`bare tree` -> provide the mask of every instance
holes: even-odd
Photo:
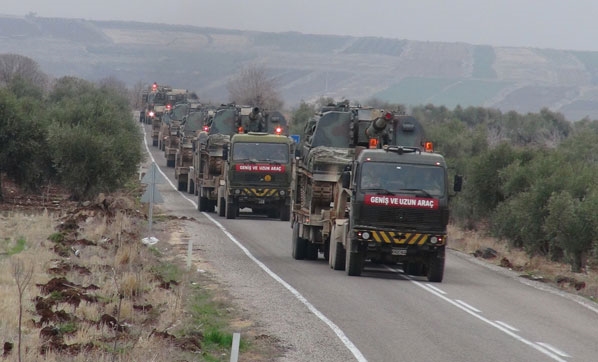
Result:
[[[277,80],[269,75],[266,69],[260,65],[250,65],[240,70],[239,73],[230,80],[227,85],[230,101],[239,104],[244,104],[258,107],[264,109],[278,109],[282,108],[283,102],[277,89]]]
[[[0,85],[5,85],[11,82],[17,78],[20,78],[28,81],[36,85],[45,90],[48,84],[48,76],[40,70],[39,65],[33,59],[17,54],[0,54]]]
[[[16,257],[13,259],[11,259],[11,272],[14,279],[16,283],[18,291],[19,304],[18,323],[18,344],[17,348],[18,352],[18,361],[21,362],[21,351],[22,329],[23,303],[23,299],[24,293],[32,279],[34,267],[31,263],[27,268],[21,259]]]

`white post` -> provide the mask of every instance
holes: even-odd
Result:
[[[240,337],[240,333],[233,333],[233,338],[230,362],[237,362],[238,360],[239,355]]]

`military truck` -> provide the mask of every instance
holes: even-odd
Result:
[[[338,181],[345,167],[352,163],[356,155],[356,149],[371,148],[379,148],[385,145],[404,145],[424,150],[431,147],[425,140],[424,130],[418,120],[410,116],[367,107],[350,107],[346,102],[328,107],[309,121],[305,129],[305,134],[299,147],[297,164],[294,173],[293,204],[292,215],[293,239],[292,254],[295,259],[317,259],[321,251],[325,259],[329,259],[330,235],[335,217],[333,210],[337,196],[341,191]]]
[[[352,162],[355,154],[355,147],[359,146],[364,147],[368,146],[370,138],[366,136],[366,132],[373,123],[372,119],[379,121],[384,114],[384,110],[368,108],[350,108],[343,105],[318,116],[302,138],[299,148],[298,157],[294,174],[292,198],[293,207],[292,212],[293,241],[292,254],[295,259],[317,259],[319,251],[328,259],[330,233],[333,223],[332,206],[339,190],[337,183],[344,168]],[[387,119],[383,119],[379,122],[385,125],[393,117],[389,112]],[[379,131],[373,130],[371,139],[378,139]]]
[[[283,221],[289,221],[290,217],[291,200],[290,196],[293,166],[294,145],[293,140],[285,136],[260,132],[249,132],[232,136],[230,144],[225,153],[226,163],[225,183],[219,189],[218,210],[225,210],[226,219],[233,219],[237,217],[241,208],[250,208],[254,214],[264,214],[270,218],[279,218]]]
[[[189,182],[195,184],[195,192],[198,197],[198,211],[213,211],[218,201],[218,187],[224,182],[225,168],[225,162],[223,158],[225,146],[229,144],[231,136],[238,132],[238,108],[234,105],[222,105],[215,113],[209,125],[209,131],[205,132],[199,134],[194,141],[193,150],[193,163],[189,170],[191,178]],[[225,216],[225,209],[223,206],[219,211],[220,216]]]
[[[177,182],[177,189],[180,191],[186,191],[189,193],[194,193],[194,184],[189,182],[189,170],[193,163],[193,142],[204,129],[205,113],[200,110],[194,110],[184,117],[178,132],[179,146],[175,158],[175,179]]]
[[[166,109],[167,99],[167,93],[173,89],[168,86],[160,86],[155,83],[151,86],[151,91],[148,93],[144,116],[145,123],[152,125],[152,145],[156,147],[158,146],[160,128],[162,121],[162,117]]]
[[[430,282],[441,282],[444,274],[445,254],[449,216],[449,187],[447,167],[444,158],[440,154],[422,151],[420,147],[386,146],[381,149],[365,149],[358,153],[357,157],[342,175],[338,193],[335,199],[331,234],[329,266],[337,270],[345,269],[348,275],[357,276],[362,273],[366,260],[376,263],[401,263],[406,274],[421,276],[425,274]],[[461,177],[455,176],[453,192],[461,191]]]
[[[163,128],[165,128],[163,138],[163,148],[166,161],[167,167],[175,167],[176,161],[176,155],[179,149],[180,143],[180,130],[184,121],[184,117],[186,117],[189,110],[189,104],[185,103],[179,103],[166,115],[163,118]]]

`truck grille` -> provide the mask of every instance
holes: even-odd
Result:
[[[272,179],[269,181],[264,181],[264,176],[267,174],[249,173],[236,173],[229,183],[236,185],[241,184],[245,185],[249,184],[254,185],[260,185],[264,187],[268,185],[278,185],[286,183],[290,183],[288,180],[288,175],[283,173],[284,174],[278,174],[274,173],[268,174]]]
[[[431,231],[436,230],[443,230],[448,221],[448,210],[429,210],[413,209],[391,208],[375,207],[362,204],[359,209],[360,213],[358,224],[366,224],[371,226],[386,227],[406,227],[410,229],[421,230],[427,230]]]

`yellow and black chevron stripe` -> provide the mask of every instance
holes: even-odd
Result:
[[[270,197],[279,195],[278,194],[278,189],[264,188],[243,188],[241,194],[245,196]]]
[[[428,242],[431,235],[427,234],[415,233],[405,233],[390,231],[383,231],[367,230],[371,235],[370,240],[373,240],[378,243],[394,244],[407,245],[423,245]],[[438,243],[437,245],[442,245],[442,243]]]

